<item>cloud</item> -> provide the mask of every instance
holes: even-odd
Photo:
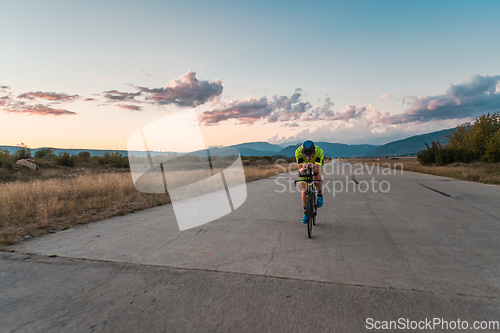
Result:
[[[389,98],[389,95],[388,94],[384,94],[380,96],[380,99],[385,99]]]
[[[76,113],[65,109],[55,108],[38,103],[34,105],[27,104],[25,100],[32,101],[38,99],[44,99],[49,100],[54,103],[67,102],[80,98],[80,96],[54,93],[38,92],[28,92],[20,95],[15,99],[5,96],[0,98],[0,109],[6,112],[17,114],[40,115],[60,116],[65,115],[76,115]]]
[[[276,135],[268,140],[273,143],[295,143],[308,139],[333,142],[337,140],[346,143],[351,142],[360,143],[364,142],[383,143],[418,134],[427,133],[445,128],[452,128],[467,119],[473,118],[488,112],[495,112],[500,110],[500,75],[485,76],[473,75],[465,82],[458,84],[451,84],[444,94],[424,97],[406,96],[402,102],[408,108],[401,114],[391,114],[383,110],[378,111],[372,103],[368,107],[349,105],[340,112],[333,112],[326,100],[323,107],[314,109],[303,116],[302,120],[326,120],[326,123],[322,123],[317,126],[303,129],[288,137],[282,136],[281,138]]]
[[[324,124],[321,124],[313,128],[305,128],[292,135],[288,137],[283,136],[280,138],[276,135],[267,141],[274,144],[294,144],[299,142],[303,142],[304,140],[323,141],[331,142],[336,140],[337,134],[337,130],[345,127],[349,127],[351,124],[339,123],[328,123]]]
[[[321,123],[318,125],[307,128],[298,127],[298,131],[292,135],[284,136],[275,135],[267,140],[268,142],[278,144],[295,144],[309,139],[318,142],[337,142],[347,144],[384,144],[392,141],[406,138],[412,136],[454,127],[460,123],[455,120],[444,120],[431,123],[413,124],[402,124],[395,126],[385,126],[378,128],[371,128],[367,129],[361,121],[349,123],[343,122],[337,122]]]
[[[49,100],[55,102],[70,102],[80,98],[80,96],[78,95],[70,95],[63,93],[47,92],[43,92],[39,91],[37,92],[30,92],[24,93],[18,96],[18,98],[21,98],[33,100],[37,98],[39,98]]]
[[[163,88],[157,88],[137,87],[140,93],[145,94],[145,99],[159,105],[173,104],[184,107],[191,107],[201,105],[223,93],[223,84],[218,80],[211,81],[199,80],[196,77],[196,72],[190,71],[176,79],[173,80]]]
[[[11,99],[7,96],[4,96],[0,98],[0,106],[1,106],[5,105],[9,103]]]
[[[200,122],[206,125],[213,125],[231,119],[237,119],[243,124],[251,124],[260,119],[269,116],[273,110],[270,102],[264,97],[257,99],[252,96],[250,96],[242,101],[236,100],[231,100],[227,105],[223,101],[221,104],[223,107],[208,111],[203,112],[200,116]]]
[[[203,112],[200,116],[200,122],[206,125],[214,125],[226,120],[233,119],[238,120],[240,124],[252,125],[256,121],[267,118],[267,122],[272,123],[280,121],[290,121],[297,120],[303,114],[312,107],[310,103],[301,101],[300,87],[290,97],[284,96],[274,96],[271,101],[265,97],[257,98],[250,96],[243,100],[232,100],[228,103],[224,102],[220,102],[218,108],[210,111]]]
[[[330,97],[327,97],[324,102],[322,107],[316,107],[316,109],[312,109],[302,115],[300,119],[302,121],[309,121],[324,120],[330,117],[334,114],[331,108],[335,105],[334,104],[331,100]]]
[[[48,115],[52,116],[73,115],[77,114],[74,112],[62,109],[55,109],[45,105],[39,104],[33,106],[29,105],[25,105],[22,101],[9,105],[2,110],[12,113],[24,114],[35,115]]]
[[[472,75],[468,81],[457,85],[451,84],[446,93],[442,95],[423,97],[410,97],[410,107],[404,113],[388,117],[382,120],[384,124],[398,124],[418,122],[422,123],[439,120],[452,119],[459,119],[475,117],[490,112],[494,112],[500,110],[500,75],[488,76]]]
[[[124,92],[120,92],[116,90],[111,90],[109,91],[105,91],[104,93],[104,97],[112,101],[122,101],[135,102],[139,102],[134,98],[141,95],[141,93],[140,92],[132,93]]]
[[[141,111],[142,109],[142,107],[135,105],[128,105],[122,104],[118,104],[115,106],[124,109],[135,111]]]
[[[284,127],[297,127],[301,126],[296,122],[293,122],[291,123],[285,123],[280,126]]]
[[[361,118],[366,110],[364,106],[357,107],[353,105],[346,105],[346,108],[339,112],[333,112],[332,108],[334,104],[330,99],[331,98],[326,98],[322,107],[318,107],[313,111],[309,112],[303,116],[300,120],[303,121],[315,121],[320,120],[333,121],[340,120],[348,122],[352,119]]]
[[[384,110],[380,111],[376,110],[376,108],[371,104],[369,104],[368,109],[365,114],[364,121],[364,126],[366,127],[370,127],[384,123],[390,118],[390,114]]]
[[[348,122],[352,119],[361,118],[366,110],[366,107],[362,106],[357,107],[353,105],[346,105],[346,108],[344,109],[340,112],[336,112],[331,116],[330,116],[326,119],[333,120],[341,120],[347,122]]]

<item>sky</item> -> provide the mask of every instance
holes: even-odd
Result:
[[[382,144],[393,140],[453,127],[485,113],[500,110],[500,21],[500,1],[333,1],[309,3],[304,1],[246,2],[222,1],[122,1],[10,1],[2,3],[0,63],[0,145],[16,145],[23,143],[33,148],[46,147],[94,149],[127,149],[127,141],[134,132],[157,120],[184,110],[195,109],[206,146],[226,146],[246,142],[263,141],[284,145],[308,139],[351,144]],[[178,128],[180,141],[187,140],[182,128]]]

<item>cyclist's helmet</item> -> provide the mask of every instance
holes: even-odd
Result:
[[[306,140],[302,145],[302,153],[306,156],[310,156],[314,155],[315,151],[315,146],[312,140]]]

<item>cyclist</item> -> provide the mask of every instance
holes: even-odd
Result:
[[[306,140],[295,152],[296,161],[298,165],[300,173],[305,173],[308,166],[313,167],[314,180],[322,180],[321,175],[324,152],[319,146],[315,146],[314,142],[310,140]],[[307,185],[305,182],[301,182],[302,192],[302,200],[304,211],[302,223],[307,224],[306,207],[306,195]],[[322,186],[322,182],[315,182],[314,185],[317,190],[317,194],[318,198],[317,207],[323,207]],[[300,177],[299,180],[304,180],[306,177]]]

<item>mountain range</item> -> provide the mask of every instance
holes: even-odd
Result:
[[[408,138],[391,142],[380,146],[362,155],[362,157],[396,156],[416,156],[418,151],[426,148],[425,143],[430,145],[432,141],[436,141],[438,140],[443,144],[447,142],[446,135],[451,134],[454,129],[448,129],[420,135],[413,136]]]
[[[426,141],[429,144],[433,141],[439,140],[442,144],[446,142],[446,135],[450,134],[454,129],[447,129],[430,133],[413,136],[408,138],[387,143],[383,145],[357,144],[351,145],[347,144],[324,142],[316,142],[316,145],[323,149],[326,157],[366,157],[389,156],[415,156],[419,150],[424,149]],[[270,156],[281,155],[289,157],[293,157],[296,149],[300,144],[289,145],[285,147],[283,146],[266,142],[250,142],[224,147],[210,148],[210,154],[219,156],[234,155],[236,148],[241,156]],[[80,149],[66,149],[56,148],[54,152],[57,155],[64,152],[72,154],[77,154],[83,151],[88,151],[94,156],[102,156],[107,152],[116,152],[112,150]],[[19,147],[13,146],[0,146],[0,149],[6,149],[13,153]],[[192,155],[205,156],[207,151],[204,150],[191,153]],[[129,153],[125,150],[116,150],[120,153],[125,156]],[[38,150],[43,148],[32,149],[33,154]],[[153,154],[161,152],[152,151]]]

